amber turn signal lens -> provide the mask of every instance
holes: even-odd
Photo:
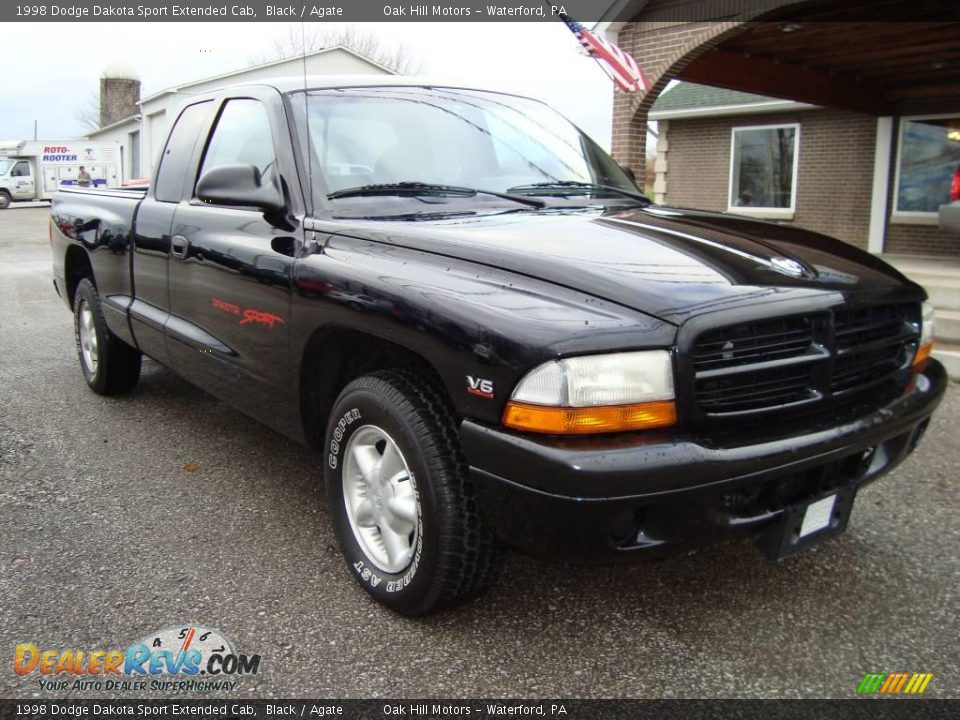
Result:
[[[932,352],[934,344],[932,340],[918,347],[912,364],[915,368],[921,365],[928,359]]]
[[[548,434],[560,434],[565,435],[607,433],[639,430],[670,426],[677,423],[676,404],[672,401],[662,401],[610,406],[586,407],[559,407],[535,405],[509,401],[503,416],[503,424],[511,429]]]

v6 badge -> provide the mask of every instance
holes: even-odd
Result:
[[[485,398],[490,399],[494,398],[494,385],[492,381],[487,379],[466,375],[467,385],[467,392],[474,395]]]

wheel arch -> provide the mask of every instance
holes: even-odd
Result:
[[[95,288],[97,284],[89,255],[85,249],[77,245],[70,245],[66,251],[64,261],[64,277],[68,301],[72,306],[76,293],[77,287],[82,279],[88,278]]]
[[[426,377],[443,395],[447,402],[451,401],[441,375],[433,365],[418,352],[400,344],[366,332],[338,325],[317,328],[304,346],[299,380],[301,417],[305,438],[312,447],[319,448],[323,444],[327,417],[343,387],[358,377],[381,369],[394,369],[414,371]]]

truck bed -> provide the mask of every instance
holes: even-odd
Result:
[[[131,278],[132,260],[128,251],[132,243],[137,211],[146,194],[146,189],[132,188],[62,188],[55,193],[51,202],[51,220],[58,232],[51,233],[54,283],[58,292],[67,304],[71,305],[77,278],[66,271],[66,261],[70,245],[82,251],[88,262],[102,298],[104,312],[111,330],[129,344],[135,343],[126,316],[126,308],[134,295]]]
[[[145,196],[148,189],[148,184],[138,185],[140,184],[119,188],[97,188],[63,187],[57,190],[57,194],[67,195],[108,196],[133,199],[134,200],[142,200]],[[56,201],[56,193],[53,200]]]

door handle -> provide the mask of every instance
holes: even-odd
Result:
[[[171,237],[171,253],[174,258],[181,259],[186,259],[190,243],[189,239],[181,235],[175,235]]]

